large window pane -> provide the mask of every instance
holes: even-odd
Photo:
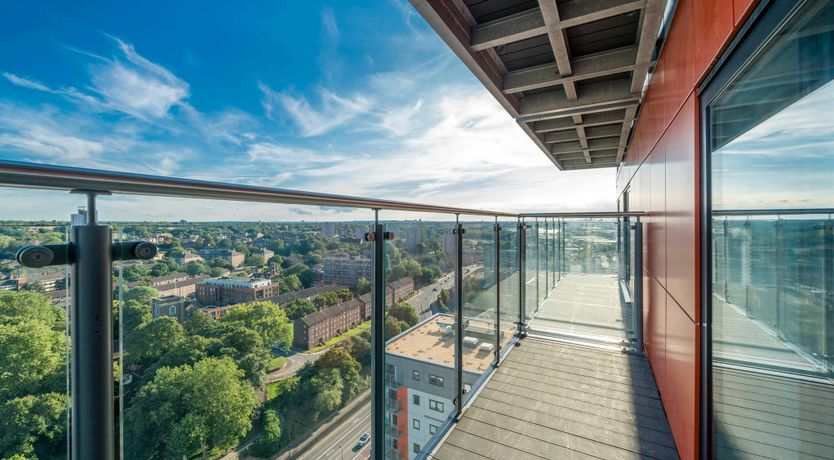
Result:
[[[455,342],[457,305],[455,287],[455,272],[457,248],[454,216],[441,216],[413,213],[403,215],[406,220],[385,219],[386,229],[393,232],[395,240],[386,242],[385,260],[387,265],[386,297],[385,416],[385,444],[382,448],[386,459],[411,459],[423,456],[433,448],[456,413],[457,381],[455,369],[457,353]],[[464,246],[465,276],[482,272],[484,254],[475,250],[481,235],[474,227],[463,236],[474,238]],[[490,311],[474,307],[471,300],[466,296],[463,303],[473,315]],[[464,371],[464,385],[473,385],[478,377]],[[411,288],[407,291],[397,287],[404,282]]]
[[[834,338],[832,299],[832,224],[830,210],[834,205],[834,154],[831,149],[834,129],[829,113],[834,101],[834,5],[830,2],[806,2],[794,14],[775,18],[786,22],[739,71],[708,108],[712,173],[712,262],[713,386],[715,409],[716,450],[719,458],[834,458],[834,392],[831,343]]]
[[[368,457],[370,445],[359,440],[370,430],[370,282],[373,255],[363,237],[371,228],[371,210],[326,211],[316,207],[265,205],[233,207],[226,202],[145,198],[135,221],[113,222],[121,240],[151,240],[160,248],[156,259],[149,261],[121,261],[118,265],[117,309],[121,380],[119,424],[123,458],[217,458],[230,452],[264,458],[291,451],[313,457]],[[193,216],[162,218],[155,209],[184,209],[217,210],[223,221],[192,220]],[[118,215],[117,196],[100,203],[101,215]],[[310,433],[323,428],[326,434],[313,438]]]
[[[67,266],[61,265],[33,268],[22,266],[14,258],[18,250],[29,245],[65,244],[68,240],[69,223],[67,219],[73,208],[68,202],[65,216],[36,215],[28,209],[25,215],[5,214],[14,220],[0,220],[0,346],[0,415],[3,425],[0,429],[0,455],[4,458],[69,458],[68,436],[70,411],[69,353],[70,279]],[[21,192],[4,189],[0,195],[3,200],[16,200],[21,195],[32,201],[62,199],[54,192]]]

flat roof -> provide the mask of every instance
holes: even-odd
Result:
[[[416,325],[393,339],[386,346],[386,352],[443,365],[454,367],[455,353],[455,341],[453,336],[446,336],[445,330],[447,325],[453,327],[454,319],[453,315],[438,314]],[[466,371],[481,373],[487,371],[494,361],[494,350],[482,350],[479,345],[484,342],[483,338],[475,348],[464,345],[463,350],[463,366]],[[468,327],[465,331],[465,337],[482,337],[478,332],[494,331],[494,322],[475,319],[468,319]],[[507,344],[512,336],[508,331],[504,331],[501,343],[502,348]],[[494,345],[494,334],[487,342]]]

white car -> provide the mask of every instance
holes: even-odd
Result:
[[[369,443],[370,439],[370,434],[366,432],[366,433],[362,434],[357,443],[357,447],[363,447]]]

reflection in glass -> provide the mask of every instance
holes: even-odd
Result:
[[[806,2],[742,69],[708,108],[712,171],[712,268],[713,382],[716,450],[718,458],[834,458],[834,375],[832,371],[834,324],[831,215],[834,204],[834,129],[829,112],[834,102],[834,5],[830,2]]]

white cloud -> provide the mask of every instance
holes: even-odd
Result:
[[[274,113],[276,105],[280,105],[293,120],[300,130],[301,135],[306,137],[321,135],[346,124],[360,115],[369,111],[372,106],[371,101],[363,95],[341,96],[330,90],[323,88],[318,88],[317,92],[319,100],[317,108],[304,96],[293,96],[286,92],[275,92],[265,84],[261,84],[260,88],[264,96],[262,103],[269,113]]]

